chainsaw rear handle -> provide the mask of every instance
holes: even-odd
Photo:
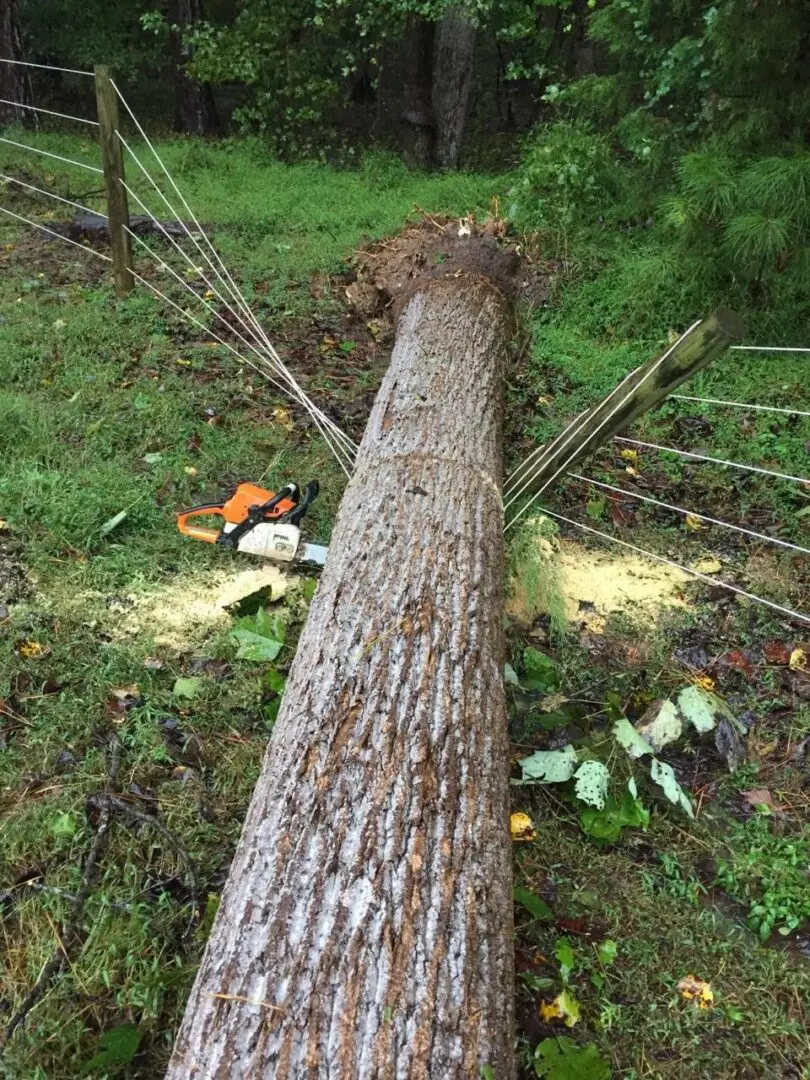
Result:
[[[189,524],[189,519],[201,516],[218,516],[226,519],[222,505],[212,504],[195,507],[179,514],[177,520],[178,528],[181,533],[195,539],[210,543],[216,544],[221,534],[221,529],[193,524]]]

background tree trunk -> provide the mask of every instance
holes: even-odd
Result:
[[[337,518],[327,563],[298,647],[280,713],[170,1065],[169,1080],[350,1078],[398,1080],[477,1080],[487,1064],[499,1080],[513,1076],[513,973],[511,858],[508,824],[508,748],[503,687],[501,445],[507,301],[487,280],[471,278],[436,280],[412,297],[400,320],[395,347]]]
[[[403,124],[402,151],[406,164],[412,168],[429,168],[432,163],[435,131],[432,108],[433,56],[435,33],[435,23],[415,14],[410,18],[405,36],[405,70],[402,120]]]
[[[438,25],[432,101],[436,127],[435,158],[441,168],[454,169],[458,166],[467,113],[473,69],[476,27],[463,7],[458,6],[449,9]]]
[[[18,0],[0,0],[0,57],[16,60],[24,60],[19,15]],[[0,97],[7,101],[18,102],[27,105],[33,105],[33,98],[29,73],[29,69],[17,65],[0,63]],[[12,105],[0,104],[0,125],[22,122],[35,126],[35,115],[26,109],[16,108]]]
[[[174,69],[175,91],[175,129],[180,132],[198,135],[214,134],[218,126],[212,89],[209,84],[200,82],[189,75],[187,66],[192,54],[183,41],[183,32],[203,18],[203,0],[170,0],[170,44]]]

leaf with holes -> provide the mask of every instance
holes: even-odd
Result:
[[[583,802],[600,810],[605,806],[610,775],[608,769],[602,762],[591,760],[582,763],[575,775],[575,795]]]
[[[580,1006],[578,1001],[570,990],[565,989],[551,1002],[540,1002],[539,1009],[541,1017],[546,1023],[556,1020],[562,1020],[569,1029],[577,1024],[580,1018]]]
[[[523,781],[542,783],[561,783],[570,779],[574,774],[577,763],[576,751],[570,743],[563,749],[552,751],[538,751],[526,758],[520,760]]]
[[[650,773],[652,780],[661,787],[667,799],[674,804],[680,806],[689,817],[694,818],[694,812],[690,800],[678,783],[674,771],[670,765],[653,757]]]

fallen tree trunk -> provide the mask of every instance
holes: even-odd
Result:
[[[507,301],[486,279],[467,277],[429,282],[410,299],[399,321],[395,348],[336,521],[326,567],[300,640],[280,713],[168,1071],[169,1080],[212,1078],[384,1078],[392,1080],[477,1080],[488,1065],[499,1080],[513,1076],[512,876],[508,816],[508,749],[503,685],[501,441]]]

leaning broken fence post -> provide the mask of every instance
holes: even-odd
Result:
[[[418,286],[399,319],[391,364],[381,386],[331,538],[328,559],[293,661],[284,698],[167,1074],[170,1080],[302,1080],[306,1078],[462,1080],[490,1073],[502,1080],[513,1077],[513,1006],[512,875],[508,809],[508,746],[504,692],[502,434],[505,344],[511,328],[510,304],[488,278],[464,274]]]
[[[567,429],[546,447],[540,446],[526,459],[510,478],[509,488],[510,492],[530,495],[538,491],[557,476],[561,469],[568,470],[623,430],[633,421],[659,404],[681,384],[706,366],[729,346],[743,339],[743,324],[738,315],[722,307],[710,314],[659,355],[643,365],[616,388],[614,392],[580,418],[574,437]]]

